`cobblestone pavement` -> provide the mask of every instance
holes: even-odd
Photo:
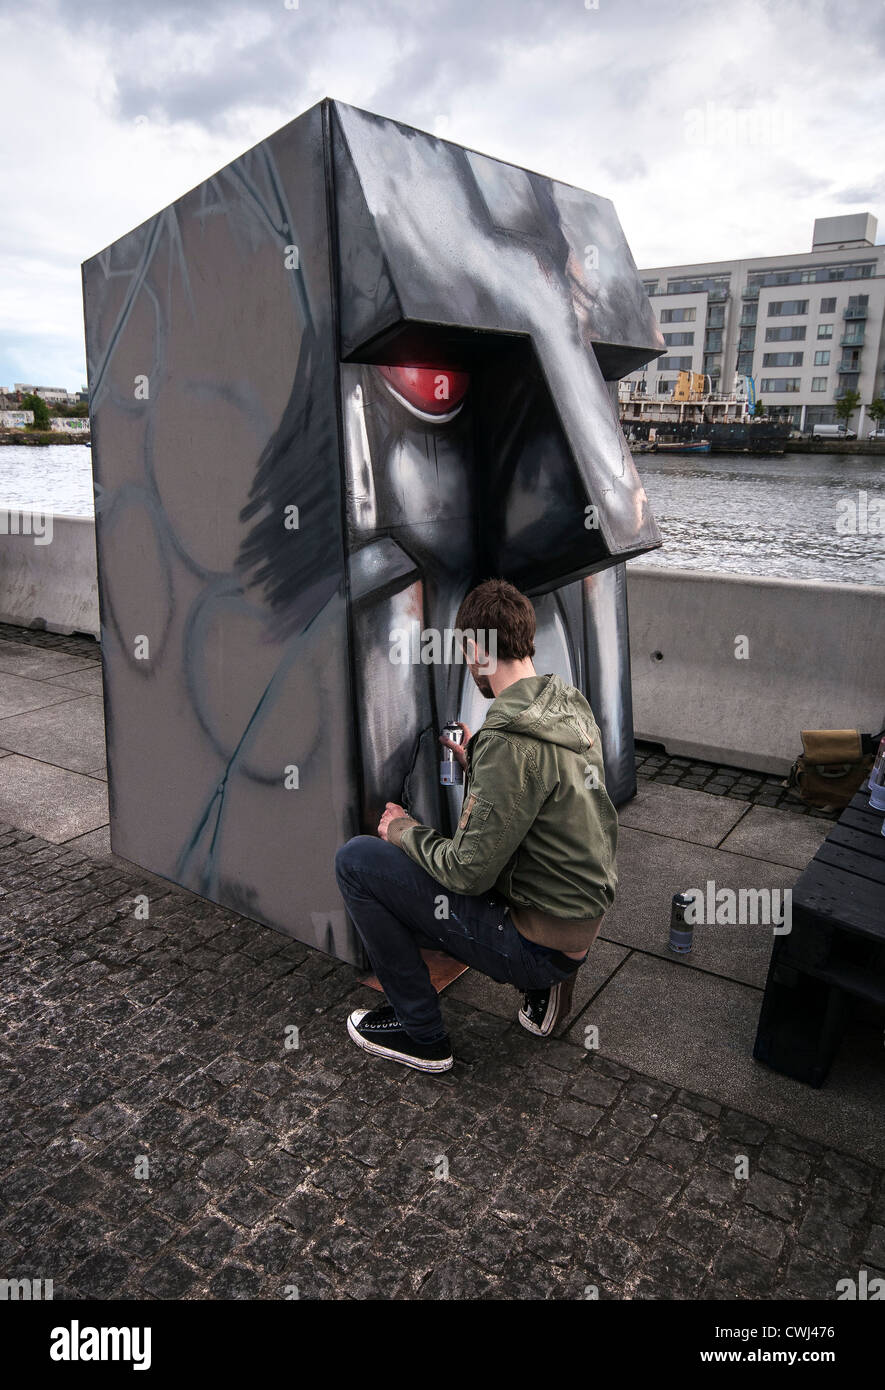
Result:
[[[67,636],[34,628],[27,628],[0,622],[0,640],[20,642],[25,644],[62,652],[66,654],[99,661],[101,657],[101,649],[99,643],[93,638],[79,634]]]
[[[825,811],[809,806],[783,787],[784,778],[779,775],[751,771],[678,756],[670,756],[657,745],[637,742],[635,751],[638,777],[688,788],[764,806],[775,807],[836,822],[841,811]],[[802,748],[797,736],[797,757]]]
[[[274,932],[119,865],[0,826],[0,954],[3,1022],[0,1085],[0,1278],[53,1278],[56,1298],[286,1298],[420,1299],[507,1299],[654,1298],[835,1298],[837,1279],[885,1273],[885,1185],[881,1171],[701,1097],[657,1082],[566,1041],[534,1039],[515,1023],[445,1000],[455,1047],[455,1069],[433,1078],[369,1058],[350,1043],[343,1024],[350,1006],[377,1002],[351,969]],[[734,1177],[740,1154],[749,1161],[749,1179]]]

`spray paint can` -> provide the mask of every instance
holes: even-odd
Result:
[[[685,910],[694,904],[694,898],[690,895],[678,893],[672,897],[669,943],[669,949],[677,954],[687,954],[691,952],[693,943],[693,924],[685,922]]]
[[[876,758],[868,779],[869,793],[869,806],[875,810],[885,811],[885,736],[879,742]]]
[[[459,785],[463,783],[463,770],[455,755],[454,751],[442,744],[440,763],[440,784],[444,786]],[[442,732],[445,737],[460,745],[463,740],[463,731],[460,725],[452,720],[444,725]]]

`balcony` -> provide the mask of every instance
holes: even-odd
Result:
[[[843,314],[843,319],[851,321],[854,320],[866,320],[868,316],[868,306],[851,306],[844,309]]]
[[[745,286],[741,291],[741,298],[744,300],[758,300],[759,296],[759,286]]]
[[[716,288],[708,291],[708,303],[719,303],[727,301],[728,297],[728,290],[724,288]]]
[[[840,337],[840,346],[853,346],[858,347],[863,345],[864,341],[864,332],[862,328],[859,334],[856,330],[848,330]]]

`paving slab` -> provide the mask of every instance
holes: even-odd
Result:
[[[0,724],[1,737],[4,745],[13,752],[79,773],[104,773],[104,703],[95,695],[76,695],[70,690],[64,703],[31,710],[23,714],[12,714]]]
[[[34,709],[64,702],[76,697],[71,690],[41,681],[0,672],[0,720]]]
[[[498,983],[473,970],[469,970],[445,991],[444,999],[453,998],[501,1018],[516,1019],[522,997],[512,985]],[[598,940],[592,948],[585,964],[581,966],[576,977],[573,1005],[573,1014],[581,1010],[619,967],[628,956],[628,950],[611,942]]]
[[[23,756],[14,754],[4,760],[0,788],[0,819],[53,843],[58,844],[95,829],[108,821],[107,785],[102,781]]]
[[[702,845],[715,846],[728,834],[747,811],[747,805],[736,800],[663,783],[640,780],[636,797],[619,809],[619,825],[656,833]]]
[[[730,852],[793,867],[802,870],[808,865],[832,827],[830,822],[763,806],[753,806],[723,841],[720,847]]]
[[[48,679],[80,671],[87,671],[96,664],[78,656],[44,649],[37,646],[0,639],[0,672],[35,679]]]
[[[73,670],[61,676],[51,678],[49,683],[62,686],[88,694],[102,696],[103,692],[101,668],[100,664],[93,661],[84,664],[83,669]]]
[[[763,991],[707,973],[682,969],[678,964],[635,952],[568,1029],[565,1037],[583,1046],[587,1024],[598,1026],[600,1054],[663,1081],[699,1092],[725,1104],[877,1164],[885,1163],[885,1072],[880,1035],[874,1027],[854,1033],[841,1047],[824,1088],[816,1089],[772,1071],[751,1057]]]
[[[111,849],[109,824],[105,824],[65,842],[68,847],[81,850],[91,858],[97,860],[116,859]],[[131,870],[131,864],[119,859],[117,862]]]
[[[0,722],[0,738],[9,750],[73,771],[86,773],[103,770],[105,757],[103,704],[100,698],[86,695],[77,696],[71,690],[65,702],[7,717]]]
[[[708,881],[718,889],[790,889],[797,878],[795,871],[784,866],[622,826],[619,838],[618,860],[619,882],[615,904],[605,917],[600,934],[603,939],[673,960],[668,948],[671,903],[673,894],[699,888],[706,896]],[[693,952],[679,961],[681,968],[705,970],[753,985],[764,986],[773,940],[772,926],[761,924],[732,925],[699,923],[695,926]]]

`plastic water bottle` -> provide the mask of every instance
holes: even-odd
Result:
[[[870,807],[878,811],[885,811],[885,736],[880,741],[875,761],[869,777]]]

